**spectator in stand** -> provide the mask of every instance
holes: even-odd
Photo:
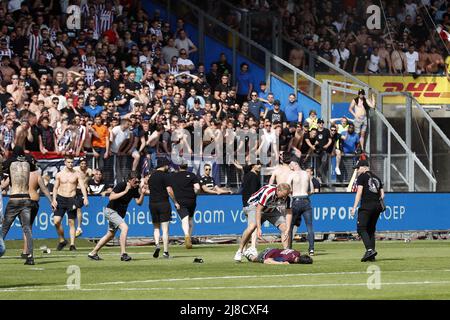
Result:
[[[264,110],[265,110],[263,102],[258,98],[258,93],[254,90],[251,94],[251,99],[248,103],[248,108],[250,113],[252,114],[256,121],[259,121],[260,117],[264,114]]]
[[[355,133],[355,127],[353,123],[350,123],[348,127],[348,128],[347,132],[343,132],[341,135],[341,139],[343,140],[343,148],[344,154],[354,154],[356,151],[359,145],[359,141],[360,139],[359,135]]]
[[[415,49],[414,45],[410,45],[408,51],[405,55],[406,57],[406,72],[414,77],[418,76],[417,75],[419,58],[419,54],[418,53]]]
[[[251,99],[250,95],[253,90],[253,78],[249,69],[249,65],[245,62],[240,65],[240,71],[236,76],[237,98],[237,103],[240,104]]]
[[[183,48],[186,52],[188,57],[189,56],[198,51],[198,49],[192,41],[188,38],[186,33],[184,29],[180,29],[178,32],[178,36],[176,40],[175,41],[175,46],[180,52]]]
[[[226,188],[222,188],[217,185],[216,184],[214,180],[211,176],[212,167],[208,164],[204,164],[204,176],[201,177],[200,182],[200,186],[202,191],[207,194],[218,194],[216,195],[225,194],[230,194],[233,192],[232,191]]]
[[[277,122],[282,124],[283,128],[287,128],[287,119],[285,114],[281,109],[281,103],[279,100],[275,100],[273,104],[274,108],[266,113],[265,119],[270,121],[273,125],[276,121]]]
[[[301,124],[303,121],[303,113],[304,115],[303,109],[296,98],[295,94],[290,93],[292,94],[289,95],[289,100],[287,104],[284,108],[283,111],[284,111],[286,116],[287,122],[292,123],[297,123],[297,122]]]

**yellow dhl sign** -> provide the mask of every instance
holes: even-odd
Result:
[[[411,76],[396,76],[358,75],[357,78],[366,83],[372,88],[376,89],[380,92],[409,92],[422,104],[432,105],[433,104],[450,104],[450,83],[445,76],[420,76],[415,79]],[[316,75],[316,78],[321,81],[324,80],[328,80],[344,82],[348,82],[348,78],[338,75]],[[384,103],[401,104],[405,102],[405,98],[400,96],[398,97],[384,97],[383,99]]]

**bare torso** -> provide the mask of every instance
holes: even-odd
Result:
[[[25,147],[25,143],[27,138],[27,131],[25,130],[20,126],[16,129],[15,144],[17,146],[19,146],[23,148]]]
[[[274,181],[272,182],[278,184],[285,183],[289,183],[290,179],[290,174],[291,176],[292,171],[289,166],[290,165],[284,164],[282,165],[280,165],[276,168],[275,169],[273,173]]]
[[[310,180],[308,175],[306,171],[300,170],[302,171],[293,171],[290,176],[291,182],[292,192],[292,196],[296,197],[297,196],[306,196],[308,195],[308,191],[310,184]]]
[[[362,99],[358,99],[358,101],[359,102],[355,103],[355,109],[356,119],[361,119],[366,117],[366,111],[364,106],[363,101]]]
[[[29,186],[28,188],[29,183],[30,171],[30,165],[28,162],[16,161],[11,163],[10,168],[11,195],[17,195],[19,194],[28,195],[29,191]],[[28,198],[26,195],[22,198]],[[18,199],[20,198],[15,198]]]
[[[74,169],[81,177],[85,184],[85,187],[88,188],[88,183],[91,178],[93,175],[92,169],[88,168],[84,171],[82,171],[80,167],[75,167]]]
[[[75,196],[76,195],[76,191],[78,184],[79,173],[74,170],[68,170],[67,168],[60,172],[56,175],[56,179],[59,179],[59,186],[57,191],[57,194],[61,196],[70,198]]]
[[[35,171],[30,173],[29,182],[29,192],[31,200],[35,201],[39,201],[40,197],[38,192],[39,188],[39,181],[40,175],[39,171]]]

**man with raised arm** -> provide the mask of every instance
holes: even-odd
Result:
[[[77,213],[76,197],[76,192],[77,186],[80,186],[83,196],[83,203],[85,207],[89,205],[85,184],[80,174],[74,170],[73,165],[74,159],[70,156],[65,156],[65,168],[56,174],[55,182],[53,190],[53,200],[52,205],[56,208],[54,212],[54,223],[59,239],[57,249],[59,252],[68,244],[64,237],[64,231],[62,225],[62,219],[67,211],[70,230],[70,251],[76,251],[75,242],[75,221]]]
[[[98,243],[94,249],[88,254],[88,258],[98,261],[102,260],[98,255],[99,250],[104,246],[112,239],[113,239],[118,229],[121,229],[120,239],[121,261],[129,261],[133,259],[126,253],[126,243],[128,230],[128,226],[124,220],[128,206],[132,199],[135,198],[138,205],[142,205],[147,188],[145,184],[140,188],[140,181],[137,172],[133,171],[128,176],[127,181],[118,183],[110,194],[108,204],[104,210],[105,216],[109,223],[108,231]]]

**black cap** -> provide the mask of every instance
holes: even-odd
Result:
[[[157,168],[159,168],[169,165],[169,161],[165,158],[160,158],[159,160],[158,158],[157,164]]]
[[[365,95],[365,90],[363,89],[361,89],[358,91],[358,95],[362,95],[360,94]]]
[[[357,169],[361,167],[369,167],[369,163],[368,160],[359,160],[354,166],[354,167],[352,168]]]
[[[319,118],[317,122],[319,125],[320,123],[324,124],[324,120],[320,118]]]

